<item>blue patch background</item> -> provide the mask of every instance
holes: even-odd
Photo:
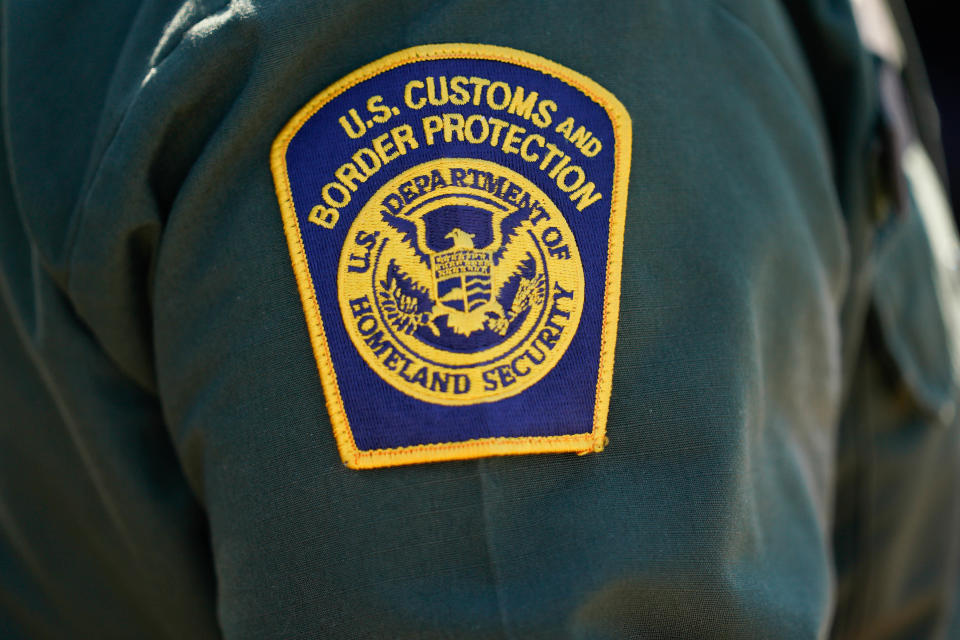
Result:
[[[364,450],[495,437],[551,436],[592,432],[598,374],[612,189],[616,155],[613,125],[604,108],[579,90],[543,72],[507,62],[471,59],[420,60],[386,71],[351,88],[322,107],[298,131],[287,148],[286,163],[297,217],[324,327],[346,413],[358,448]],[[393,388],[366,364],[349,338],[340,313],[337,286],[337,270],[343,243],[359,210],[383,184],[408,168],[431,160],[456,157],[478,158],[498,163],[530,179],[559,207],[574,235],[582,259],[586,287],[584,308],[576,335],[559,363],[541,380],[518,395],[500,401],[463,406],[446,406],[420,401]],[[539,133],[571,157],[571,164],[579,164],[604,197],[581,212],[536,163],[527,163],[517,154],[507,155],[487,141],[481,144],[446,142],[438,135],[433,146],[425,145],[421,118],[448,112],[489,115],[525,127],[528,133]],[[403,103],[403,88],[410,79],[422,80],[427,76],[478,76],[523,87],[557,103],[551,125],[543,130],[521,117],[489,108],[482,98],[480,104],[427,106],[414,111]],[[405,123],[412,125],[420,147],[394,159],[355,191],[334,229],[324,229],[306,220],[312,207],[322,201],[321,188],[334,179],[333,172],[361,146],[370,146],[371,139]],[[400,107],[401,113],[383,124],[377,124],[360,139],[349,139],[337,119],[353,108],[367,119],[366,99],[382,94],[386,105]],[[588,158],[553,130],[569,115],[600,139],[604,147],[595,158]]]

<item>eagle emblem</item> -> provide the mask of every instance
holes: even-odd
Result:
[[[486,347],[508,336],[531,309],[541,306],[546,294],[546,278],[534,256],[536,241],[518,241],[528,232],[523,229],[533,210],[529,207],[504,208],[501,203],[480,199],[453,198],[417,209],[404,216],[381,212],[383,221],[399,234],[404,250],[390,259],[385,276],[378,282],[376,292],[385,318],[395,330],[449,350],[460,351]]]
[[[411,396],[445,404],[461,404],[512,393],[534,384],[555,366],[576,334],[585,294],[583,268],[575,239],[558,207],[533,182],[508,168],[489,162],[461,158],[453,162],[417,164],[381,186],[362,208],[342,246],[338,280],[338,294],[343,324],[359,354],[382,378]]]

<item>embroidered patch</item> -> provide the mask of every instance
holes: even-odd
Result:
[[[272,146],[271,163],[288,243],[334,432],[343,461],[352,469],[508,454],[600,451],[604,445],[618,315],[620,270],[631,140],[629,115],[615,97],[590,79],[538,56],[507,48],[472,44],[426,45],[401,51],[357,70],[316,96],[283,129]]]

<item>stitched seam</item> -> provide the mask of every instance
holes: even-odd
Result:
[[[577,442],[581,440],[589,441],[592,434],[586,432],[582,433],[548,436],[524,436],[516,437],[506,436],[471,439],[467,440],[413,445],[391,448],[369,449],[359,450],[354,458],[359,459],[375,456],[390,455],[398,455],[416,451],[429,452],[439,450],[470,450],[490,445],[516,443],[536,444],[548,442]]]
[[[506,638],[512,637],[508,630],[508,621],[506,609],[504,605],[504,597],[502,585],[502,578],[495,555],[491,532],[489,511],[488,506],[487,487],[488,461],[480,458],[477,462],[481,495],[481,507],[484,531],[484,540],[491,573],[493,577],[493,585],[501,629]]]

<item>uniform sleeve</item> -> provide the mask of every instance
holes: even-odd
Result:
[[[146,357],[103,341],[101,345],[136,376],[155,386],[158,411],[187,484],[208,519],[219,623],[226,638],[435,638],[820,637],[829,629],[838,592],[833,535],[839,432],[851,383],[865,310],[863,225],[868,205],[865,162],[874,111],[867,60],[853,44],[849,11],[816,19],[838,21],[820,53],[845,73],[827,78],[800,43],[819,37],[813,25],[771,3],[516,4],[463,2],[438,6],[413,3],[233,2],[221,7],[187,7],[170,23],[128,99],[82,203],[83,218],[72,244],[70,295],[95,336],[109,315],[129,313],[120,303],[147,294]],[[540,453],[367,470],[348,469],[340,460],[287,245],[269,164],[271,143],[287,121],[320,90],[370,61],[413,44],[484,42],[536,53],[590,77],[620,98],[633,122],[618,333],[605,450],[584,455]],[[937,476],[955,457],[952,429],[944,427],[915,461]],[[919,484],[897,484],[906,495],[927,490]],[[917,521],[906,505],[889,517]],[[953,513],[946,498],[931,510]]]

